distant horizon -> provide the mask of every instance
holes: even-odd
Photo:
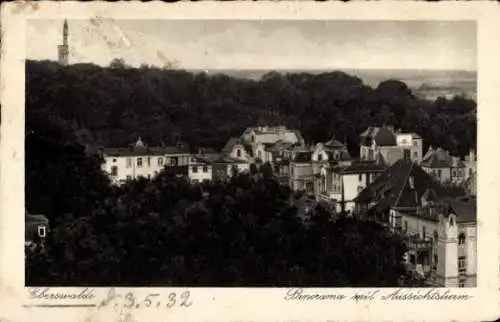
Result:
[[[309,68],[193,68],[171,67],[164,67],[153,64],[143,63],[142,64],[154,68],[174,70],[197,71],[274,71],[301,71],[299,72],[308,71],[353,71],[357,70],[368,71],[395,71],[434,72],[454,72],[477,73],[477,69],[452,69],[442,68],[438,69],[430,68],[406,68],[402,67],[398,68],[375,68],[365,67],[361,68],[349,67],[345,67]],[[70,62],[68,66],[77,65],[85,65],[89,64],[104,68],[108,67],[112,60],[111,60],[107,67],[93,62],[78,62],[72,63]],[[55,63],[58,63],[57,60],[47,59],[28,59],[27,57],[26,61],[33,61],[40,62],[47,61]],[[137,69],[141,66],[130,66],[128,67]],[[123,58],[117,57],[113,59],[121,59]]]

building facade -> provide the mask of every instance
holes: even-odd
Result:
[[[141,177],[146,178],[152,178],[166,167],[188,167],[190,159],[189,147],[179,142],[176,146],[154,147],[149,147],[139,138],[135,143],[126,148],[105,148],[101,151],[104,158],[102,168],[110,177],[113,184],[121,184],[129,180],[137,179]]]
[[[395,232],[401,235],[407,244],[409,250],[405,257],[409,269],[417,273],[427,281],[428,285],[455,287],[476,286],[476,206],[475,199],[468,198],[465,191],[458,193],[454,190],[448,189],[410,159],[409,150],[403,159],[397,162],[380,175],[356,197],[356,211],[358,215],[370,220],[374,220],[390,228]]]

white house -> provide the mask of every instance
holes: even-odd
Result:
[[[102,153],[104,160],[102,166],[102,170],[109,174],[113,184],[120,184],[132,179],[136,179],[140,177],[149,178],[153,177],[166,167],[174,166],[175,167],[182,167],[188,165],[190,155],[188,147],[180,143],[175,146],[157,147],[149,147],[139,138],[136,143],[131,145],[127,148],[103,148]]]

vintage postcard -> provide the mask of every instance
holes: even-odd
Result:
[[[50,2],[2,5],[1,105],[1,243],[0,321],[97,321],[384,320],[470,321],[496,319],[500,313],[499,166],[499,96],[500,9],[493,4],[361,3],[105,3]]]

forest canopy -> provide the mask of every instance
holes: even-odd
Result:
[[[375,88],[365,85],[360,78],[341,72],[326,72],[321,74],[269,72],[259,80],[241,79],[221,74],[190,73],[186,71],[143,66],[139,68],[131,68],[122,63],[115,63],[106,68],[90,64],[79,64],[64,66],[48,61],[27,61],[26,93],[27,113],[28,120],[40,115],[60,118],[76,131],[84,144],[123,147],[134,141],[140,136],[149,144],[170,143],[181,139],[193,148],[209,146],[219,150],[232,136],[239,136],[246,127],[260,125],[283,125],[300,130],[308,143],[327,141],[333,136],[347,143],[350,153],[355,156],[359,154],[359,134],[369,126],[386,124],[422,135],[425,145],[439,146],[456,155],[463,156],[476,146],[476,101],[458,96],[451,99],[442,98],[432,101],[416,98],[406,84],[398,80],[383,81]]]

